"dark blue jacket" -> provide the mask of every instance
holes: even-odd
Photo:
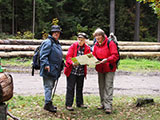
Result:
[[[59,41],[54,40],[54,38],[53,37],[49,35],[47,39],[42,42],[40,50],[40,76],[47,77],[53,77],[53,81],[54,80],[58,79],[61,73],[61,66],[63,57],[61,45],[60,46]],[[46,66],[50,66],[50,72],[49,72],[43,68],[45,68],[45,67]],[[51,41],[52,39],[52,43]]]

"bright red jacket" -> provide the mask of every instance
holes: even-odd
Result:
[[[101,45],[97,42],[96,43],[94,47],[93,54],[96,58],[101,60],[107,58],[107,62],[105,63],[96,65],[96,71],[101,72],[99,73],[111,72],[115,72],[116,70],[116,62],[119,58],[119,54],[118,53],[116,44],[112,41],[109,43],[109,49],[107,45],[108,40],[107,36],[105,36],[105,40],[103,41]]]
[[[73,61],[70,59],[77,56],[77,54],[78,42],[76,42],[72,44],[68,50],[68,52],[66,56],[66,60],[65,64],[64,73],[68,78],[72,70],[72,65]],[[85,46],[84,50],[84,54],[86,54],[90,53],[90,47],[88,45],[84,44],[84,48]],[[85,77],[87,73],[87,67],[85,64],[84,71]]]

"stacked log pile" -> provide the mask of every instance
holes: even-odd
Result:
[[[0,57],[32,57],[37,46],[39,46],[43,40],[15,40],[9,39],[11,40],[0,40]],[[120,42],[122,41],[118,42],[119,45],[121,58],[131,57],[154,58],[160,58],[160,43],[154,42]],[[75,40],[60,40],[60,43],[62,46],[64,56],[66,56],[68,48],[69,48],[71,44],[75,42]],[[88,43],[89,45],[93,45],[91,44],[94,42],[90,41]]]

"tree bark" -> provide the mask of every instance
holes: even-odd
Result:
[[[14,25],[15,27],[14,22],[14,0],[12,0],[12,35],[14,35]]]
[[[158,40],[157,40],[160,44],[160,19],[158,19]]]
[[[0,99],[0,103],[10,100],[13,96],[13,79],[11,75],[6,73],[0,73],[0,91],[2,91],[2,93]]]
[[[4,32],[2,30],[2,17],[1,8],[0,11],[0,33]]]
[[[140,25],[139,27],[140,19],[140,3],[138,2],[136,2],[136,12],[135,23],[134,36],[134,41],[139,41],[139,31]]]
[[[110,0],[110,34],[111,32],[115,33],[115,0]]]
[[[33,0],[33,27],[32,28],[33,38],[34,40],[35,28],[35,0]]]
[[[5,103],[1,103],[3,104],[0,104],[0,120],[7,120],[7,105]]]

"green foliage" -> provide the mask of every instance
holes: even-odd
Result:
[[[42,32],[48,33],[51,28],[52,18],[58,18],[60,27],[61,26],[63,33],[60,37],[63,39],[73,39],[79,31],[85,31],[89,35],[90,39],[94,39],[93,38],[92,34],[97,27],[99,27],[103,29],[108,36],[109,34],[109,26],[110,28],[109,22],[110,14],[109,16],[110,4],[110,0],[79,0],[75,2],[74,0],[36,0],[36,4],[35,33],[35,38],[40,39],[42,38]],[[116,0],[116,4],[115,8],[116,10],[115,27],[116,31],[116,35],[119,41],[133,41],[134,34],[135,12],[135,5],[136,1],[132,0]],[[16,34],[20,30],[21,35],[17,35],[16,38],[22,38],[24,32],[28,31],[32,31],[32,22],[33,6],[31,0],[23,0],[23,2],[19,2],[15,1],[14,9],[15,31]],[[157,19],[152,10],[146,4],[141,4],[140,33],[140,40],[143,41],[155,40],[157,37]],[[0,0],[0,7],[3,9],[0,9],[1,16],[0,19],[0,26],[2,26],[2,32],[8,35],[12,33],[12,10],[13,12],[12,5],[12,0]],[[31,34],[26,33],[25,38],[31,38]],[[7,37],[13,37],[12,35]],[[151,5],[154,7],[154,4]]]
[[[158,15],[158,18],[160,18],[160,4],[159,0],[138,0],[136,1],[143,2],[145,4],[146,3],[150,3],[150,8],[151,6],[154,11],[154,13]]]
[[[34,35],[31,31],[26,31],[25,33],[24,31],[23,38],[26,39],[32,39]]]
[[[30,31],[25,31],[24,33],[18,32],[17,33],[16,37],[14,38],[19,39],[32,39],[33,37],[33,33]]]
[[[122,5],[118,6],[118,8],[116,10],[116,21],[119,21],[116,24],[116,34],[119,41],[132,41],[133,39],[132,35],[133,37],[134,35],[134,19],[135,17],[132,11],[132,9],[125,7],[123,3]]]
[[[5,33],[0,33],[0,39],[5,39],[10,38],[14,38],[14,36],[9,34],[9,35]]]
[[[88,26],[86,26],[82,27],[79,23],[77,26],[77,31],[80,32],[85,32],[85,34],[88,30]]]

